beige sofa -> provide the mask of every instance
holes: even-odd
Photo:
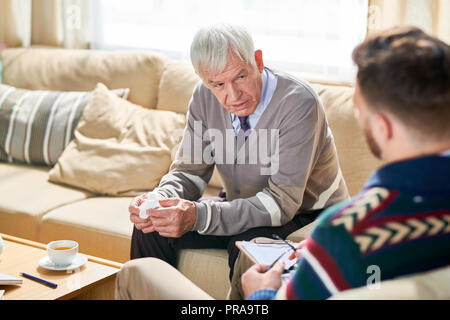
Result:
[[[79,242],[81,252],[120,262],[128,261],[132,225],[129,220],[128,207],[132,197],[118,197],[104,196],[80,189],[48,182],[48,173],[51,168],[29,165],[0,162],[0,232],[45,243],[58,239],[69,238]],[[19,48],[0,51],[3,64],[3,83],[13,86],[33,90],[42,89],[68,91],[82,91],[93,90],[97,82],[102,82],[109,88],[130,88],[129,101],[148,108],[186,113],[189,100],[194,86],[199,80],[187,62],[171,60],[161,54],[150,52],[108,52],[43,48],[23,49]],[[353,116],[352,87],[313,84],[324,105],[335,140],[342,170],[351,195],[355,195],[363,185],[366,178],[381,164],[368,152],[364,137]],[[198,250],[182,250],[179,255],[178,268],[195,283],[216,298],[225,298],[229,288],[227,254],[225,250]],[[206,191],[205,195],[217,195],[222,185],[216,171]],[[304,237],[309,227],[289,235],[291,240],[298,241]]]

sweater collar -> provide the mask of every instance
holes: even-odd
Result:
[[[373,174],[368,180],[364,188],[369,188],[377,186],[381,186],[390,189],[395,189],[403,191],[421,192],[428,192],[445,193],[450,194],[450,154],[448,151],[438,155],[426,156],[393,163],[383,166]]]

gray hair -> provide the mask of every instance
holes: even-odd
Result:
[[[191,61],[196,73],[203,78],[202,72],[207,69],[215,73],[219,73],[225,69],[228,59],[230,53],[234,53],[243,61],[250,63],[256,67],[254,55],[254,46],[252,38],[250,34],[244,27],[232,25],[222,24],[202,28],[197,32],[191,45],[190,52]]]

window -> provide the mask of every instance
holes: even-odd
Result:
[[[262,49],[265,65],[303,76],[309,79],[318,79],[331,81],[348,82],[353,81],[355,70],[351,58],[351,53],[354,47],[365,38],[367,25],[368,1],[364,0],[224,0],[99,0],[96,6],[97,36],[92,48],[105,49],[126,49],[133,48],[158,50],[172,58],[189,60],[189,50],[192,39],[199,27],[219,22],[235,23],[246,26],[252,34],[256,49]]]

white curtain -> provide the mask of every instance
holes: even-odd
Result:
[[[31,21],[29,18],[31,15],[31,0],[0,0],[0,42],[12,47],[27,46],[30,44],[31,27]]]
[[[199,26],[219,21],[244,24],[250,28],[256,43],[263,51],[268,65],[294,73],[298,73],[306,78],[321,81],[325,79],[332,82],[352,82],[354,69],[350,56],[353,47],[368,35],[378,30],[398,25],[414,25],[450,43],[450,0],[259,0],[230,0],[226,1],[198,0],[0,0],[0,49],[3,43],[10,47],[40,45],[70,48],[143,48],[160,50],[173,58],[187,59],[192,36]]]
[[[94,25],[98,22],[97,17],[102,14],[96,4],[101,0],[0,0],[0,41],[11,47],[35,45],[50,45],[71,48],[87,48],[94,37]],[[368,35],[378,30],[397,25],[414,25],[450,43],[450,0],[369,0],[369,11],[367,23]],[[97,40],[99,39],[98,30],[101,26],[96,24]],[[130,7],[128,3],[123,9],[127,11],[126,7]]]
[[[262,50],[265,63],[269,66],[311,79],[326,79],[337,82],[353,80],[354,69],[351,57],[352,48],[365,39],[366,33],[367,11],[367,0],[190,0],[127,0],[127,5],[123,6],[123,0],[97,0],[96,20],[103,29],[99,31],[94,47],[101,49],[122,49],[137,48],[158,50],[172,58],[189,60],[189,49],[194,34],[200,27],[216,23],[228,23],[244,25],[251,33],[256,47]]]
[[[35,45],[55,46],[69,48],[88,48],[89,44],[92,40],[93,24],[93,20],[92,9],[94,1],[84,0],[0,0],[0,41],[11,47]]]
[[[368,35],[379,30],[399,25],[411,25],[416,26],[428,33],[450,43],[450,0],[369,0]]]

